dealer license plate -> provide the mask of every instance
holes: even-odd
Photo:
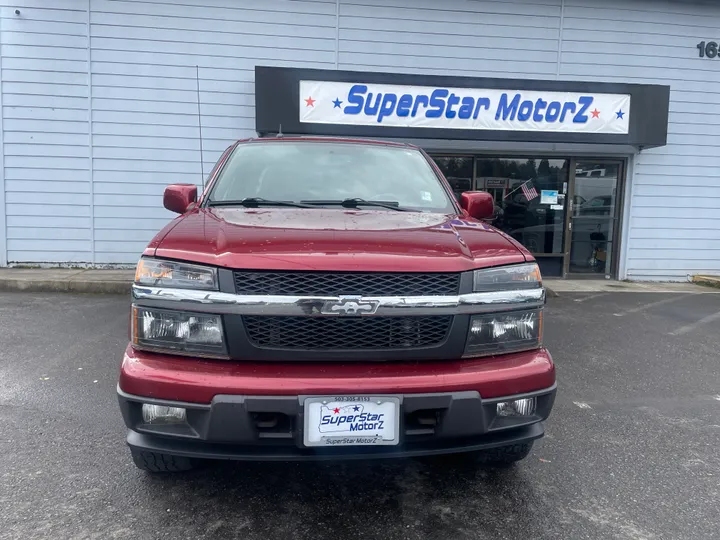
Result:
[[[304,407],[304,445],[309,446],[354,446],[397,445],[399,441],[399,424],[400,402],[398,397],[378,396],[329,396],[305,398]]]

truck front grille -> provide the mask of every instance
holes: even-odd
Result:
[[[237,294],[250,295],[322,296],[360,295],[365,296],[407,296],[456,295],[459,291],[460,273],[387,273],[357,272],[330,272],[236,271],[234,275]]]
[[[243,319],[246,332],[252,344],[260,348],[305,350],[403,350],[440,345],[446,338],[453,320],[453,316],[341,317],[250,316],[244,316]]]

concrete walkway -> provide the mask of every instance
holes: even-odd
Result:
[[[127,294],[134,277],[134,270],[62,269],[46,269],[2,268],[0,272],[0,291],[74,292],[85,293]],[[677,293],[700,292],[720,292],[720,288],[705,287],[692,283],[674,283],[624,282],[605,280],[565,280],[549,279],[545,281],[549,296],[557,296],[567,293],[624,292],[654,292]]]
[[[720,293],[720,289],[715,289],[688,282],[674,282],[670,283],[654,282],[633,282],[606,280],[572,280],[548,279],[544,282],[551,296],[558,296],[569,293],[639,292],[668,293],[713,292]]]
[[[131,284],[134,278],[134,270],[63,269],[41,269],[5,268],[0,270],[0,291],[70,292],[116,294],[124,294],[129,293]]]

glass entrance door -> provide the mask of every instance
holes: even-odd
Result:
[[[622,162],[609,162],[586,160],[577,160],[575,164],[574,178],[570,192],[572,196],[572,209],[568,226],[570,239],[568,269],[568,273],[611,278],[615,261],[613,259],[620,212],[619,196],[622,174]]]

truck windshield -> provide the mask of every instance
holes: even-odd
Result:
[[[455,207],[426,158],[415,148],[363,144],[305,141],[273,141],[241,144],[236,147],[210,193],[208,204],[255,199],[265,199],[269,203],[276,201],[307,203],[315,207],[329,207],[342,208],[341,202],[357,198],[356,207],[369,210],[392,211],[389,206],[426,212],[455,213]],[[384,205],[365,205],[360,201],[389,203]]]

